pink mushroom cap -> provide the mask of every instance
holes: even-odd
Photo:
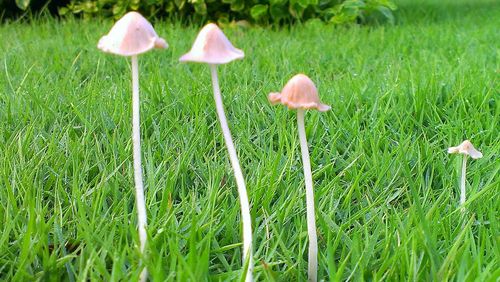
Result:
[[[180,59],[181,62],[193,62],[213,64],[225,64],[237,59],[241,59],[245,56],[243,51],[234,47],[221,30],[216,24],[210,23],[202,28],[197,37],[190,51],[182,56]]]
[[[102,51],[122,56],[132,56],[141,54],[155,48],[163,49],[169,47],[165,40],[159,37],[150,23],[140,14],[136,12],[129,12],[116,22],[108,34],[102,37],[99,41],[97,47]]]
[[[483,157],[483,154],[475,148],[469,140],[465,140],[459,145],[455,147],[452,147],[448,148],[448,153],[453,154],[457,153],[462,154],[468,155],[474,159],[478,159]]]
[[[303,74],[297,74],[288,81],[281,92],[282,93],[270,93],[268,96],[269,101],[273,104],[281,103],[291,109],[315,109],[319,111],[328,111],[331,107],[320,102],[317,89],[315,85],[309,77]]]

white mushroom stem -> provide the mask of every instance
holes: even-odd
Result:
[[[243,266],[248,259],[248,267],[245,281],[249,282],[252,281],[253,260],[252,255],[252,234],[250,210],[246,187],[242,172],[233,142],[226,118],[222,99],[218,81],[218,78],[216,65],[210,63],[212,82],[217,113],[221,126],[226,146],[228,150],[230,159],[234,172],[240,200],[242,218],[243,228]]]
[[[316,228],[315,217],[314,198],[312,176],[309,154],[304,123],[304,115],[305,111],[301,109],[297,109],[297,115],[298,131],[299,135],[301,150],[303,163],[306,192],[307,225],[309,242],[308,265],[308,281],[317,282],[317,266],[318,262],[317,256],[318,252]]]
[[[133,92],[132,101],[132,123],[133,127],[132,131],[133,151],[133,159],[136,201],[138,216],[138,227],[140,243],[140,249],[141,253],[144,253],[147,237],[146,231],[147,219],[145,203],[144,191],[142,175],[141,158],[140,131],[140,115],[139,92],[138,65],[138,60],[137,56],[131,56],[132,66],[132,88]],[[148,275],[146,267],[141,273],[140,277],[140,281],[146,281]]]
[[[460,188],[461,192],[460,199],[460,204],[462,207],[462,209],[464,209],[464,205],[466,201],[466,188],[465,190],[466,182],[466,172],[467,156],[465,153],[463,156],[462,168],[461,175]]]

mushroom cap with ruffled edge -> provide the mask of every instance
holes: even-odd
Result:
[[[169,47],[165,40],[159,37],[150,23],[140,14],[136,12],[129,12],[116,22],[108,34],[101,38],[98,43],[98,48],[105,52],[123,56],[132,56],[144,53],[154,48],[163,49]]]
[[[452,147],[448,148],[448,153],[453,154],[457,153],[462,154],[468,155],[474,159],[478,159],[483,157],[483,154],[475,148],[469,140],[465,140],[459,145],[455,147]]]
[[[197,37],[190,51],[182,56],[180,59],[181,62],[193,62],[213,64],[225,64],[237,59],[241,59],[245,56],[242,50],[235,48],[217,25],[212,23],[209,23],[202,28]]]
[[[331,109],[330,105],[321,104],[318,94],[317,88],[309,77],[303,74],[297,74],[289,80],[280,93],[270,93],[268,97],[269,101],[273,104],[281,103],[291,109],[315,109],[322,112]]]

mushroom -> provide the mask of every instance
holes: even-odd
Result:
[[[138,227],[141,253],[145,252],[144,251],[147,239],[146,229],[147,221],[142,175],[141,158],[140,138],[139,93],[138,66],[138,55],[146,52],[154,48],[158,48],[163,49],[168,47],[166,41],[158,36],[152,26],[143,16],[136,12],[129,12],[116,22],[108,34],[102,37],[99,41],[97,47],[104,52],[122,56],[131,57],[132,67],[132,89],[133,93],[132,100],[132,106],[133,114],[132,121],[133,131],[132,135],[133,147],[133,159],[136,201],[138,216]],[[141,281],[147,280],[147,269],[145,268],[142,272],[140,277]]]
[[[211,72],[212,83],[217,114],[219,119],[227,149],[229,153],[230,161],[234,171],[240,200],[243,228],[243,266],[248,262],[248,267],[245,276],[245,281],[252,281],[253,260],[252,255],[252,234],[250,210],[246,187],[244,179],[226,118],[222,99],[218,81],[217,69],[217,65],[221,64],[225,64],[237,59],[242,59],[244,56],[244,52],[234,47],[217,25],[210,23],[201,29],[190,51],[180,58],[180,62],[190,62],[205,63],[209,65]]]
[[[474,159],[478,159],[483,157],[482,153],[475,148],[469,140],[465,140],[459,145],[455,147],[448,147],[448,154],[463,154],[463,158],[461,174],[460,187],[461,192],[460,199],[460,204],[462,207],[462,211],[466,210],[463,206],[466,200],[466,193],[465,189],[466,181],[466,171],[467,155]]]
[[[322,112],[330,109],[330,106],[321,103],[318,94],[316,87],[309,77],[303,74],[297,74],[289,80],[280,93],[270,93],[268,97],[269,101],[273,104],[281,103],[291,109],[297,109],[297,120],[304,172],[306,192],[307,223],[309,242],[308,265],[308,281],[317,281],[317,266],[318,262],[317,255],[318,251],[315,217],[313,185],[309,154],[304,124],[304,114],[306,109],[314,109]]]

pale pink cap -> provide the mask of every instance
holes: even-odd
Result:
[[[273,104],[281,103],[291,109],[315,109],[319,111],[328,111],[331,107],[320,102],[317,89],[311,79],[307,76],[303,74],[297,74],[289,80],[280,93],[270,93],[268,97],[269,101]]]
[[[144,53],[154,48],[158,48],[163,49],[169,47],[165,40],[159,37],[149,22],[140,14],[136,12],[129,12],[114,24],[109,33],[100,39],[97,47],[101,50],[105,52],[123,56],[132,56]]]
[[[181,62],[195,62],[213,64],[225,64],[237,59],[241,59],[245,56],[243,51],[234,47],[221,30],[216,24],[210,23],[205,25],[199,33],[190,51],[182,56],[180,59]]]
[[[457,153],[468,155],[474,159],[478,159],[483,157],[483,154],[475,148],[469,140],[465,140],[459,145],[455,147],[452,147],[448,148],[448,153],[452,154]]]

